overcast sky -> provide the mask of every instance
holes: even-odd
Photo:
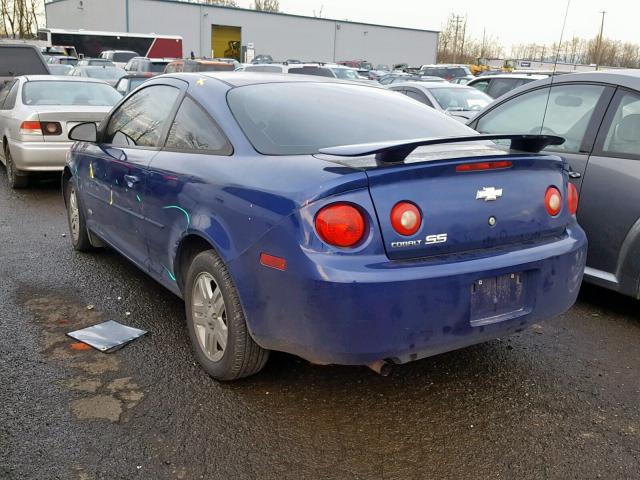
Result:
[[[281,12],[313,16],[313,11],[318,12],[323,5],[323,17],[355,21],[439,30],[449,14],[454,13],[468,16],[468,30],[480,38],[484,27],[489,35],[497,36],[507,50],[514,44],[525,43],[551,43],[559,40],[567,0],[500,1],[492,0],[385,0],[280,0]],[[605,36],[615,39],[640,43],[640,0],[571,0],[565,35],[565,39],[575,35],[586,38],[593,38],[599,30],[601,17],[599,11],[606,10],[605,25]],[[239,6],[249,7],[251,0],[238,0]]]

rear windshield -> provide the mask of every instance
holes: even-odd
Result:
[[[24,85],[22,93],[22,100],[24,105],[61,105],[112,106],[123,97],[117,91],[107,84],[93,82],[45,81],[36,81],[34,82],[28,82]]]
[[[150,62],[148,71],[155,73],[165,72],[164,71],[166,67],[169,62]]]
[[[95,68],[89,68],[85,70],[87,76],[91,78],[99,79],[104,80],[115,80],[120,78],[125,75],[126,75],[126,71],[119,68],[113,67],[99,67]]]
[[[283,70],[281,66],[272,65],[268,65],[254,66],[253,65],[245,67],[245,71],[250,72],[256,72],[277,73],[283,73]]]
[[[325,147],[417,138],[467,135],[475,133],[463,124],[403,95],[399,95],[395,92],[364,86],[329,83],[287,83],[259,84],[234,88],[228,93],[227,100],[231,110],[245,134],[258,152],[270,155],[292,155],[313,154]]]
[[[49,72],[41,57],[35,49],[20,47],[0,46],[0,76],[15,76],[31,74],[48,74]]]
[[[234,64],[220,63],[194,63],[196,64],[185,63],[184,71],[195,72],[222,71],[231,71],[235,70]]]
[[[326,77],[335,78],[335,74],[331,70],[327,68],[311,67],[295,67],[293,68],[289,68],[288,73],[293,74],[313,75]]]
[[[117,52],[113,54],[113,58],[112,60],[116,62],[123,63],[127,62],[131,59],[137,56],[138,56],[138,54],[134,52]]]

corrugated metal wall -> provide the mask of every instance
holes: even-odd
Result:
[[[257,54],[271,54],[276,61],[292,58],[308,61],[323,61],[327,62],[352,59],[366,59],[375,64],[408,63],[412,65],[435,63],[438,34],[434,32],[388,27],[278,14],[265,14],[247,10],[212,7],[161,0],[128,0],[129,7],[128,18],[130,32],[182,35],[184,39],[184,54],[188,55],[192,51],[197,55],[211,55],[211,25],[228,25],[242,28],[242,44],[253,43]],[[46,5],[47,26],[51,28],[76,28],[116,31],[126,31],[126,0],[84,0],[80,9],[80,0],[60,0]]]

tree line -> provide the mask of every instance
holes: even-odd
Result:
[[[459,15],[451,14],[443,25],[439,36],[438,51],[438,63],[457,63],[474,64],[481,58],[493,59],[498,58],[537,61],[553,62],[557,59],[558,63],[581,64],[598,64],[611,67],[640,68],[640,44],[605,38],[600,42],[598,36],[591,39],[587,39],[576,37],[563,41],[559,46],[557,42],[549,44],[533,43],[513,45],[508,53],[496,37],[484,33],[481,38],[474,37],[467,32],[467,18]]]

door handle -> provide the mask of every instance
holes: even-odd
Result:
[[[140,180],[139,177],[132,175],[124,175],[124,179],[126,183],[128,188],[133,188],[135,184],[139,183]]]
[[[574,171],[569,171],[568,174],[569,178],[574,179],[578,179],[582,177],[581,173]]]

